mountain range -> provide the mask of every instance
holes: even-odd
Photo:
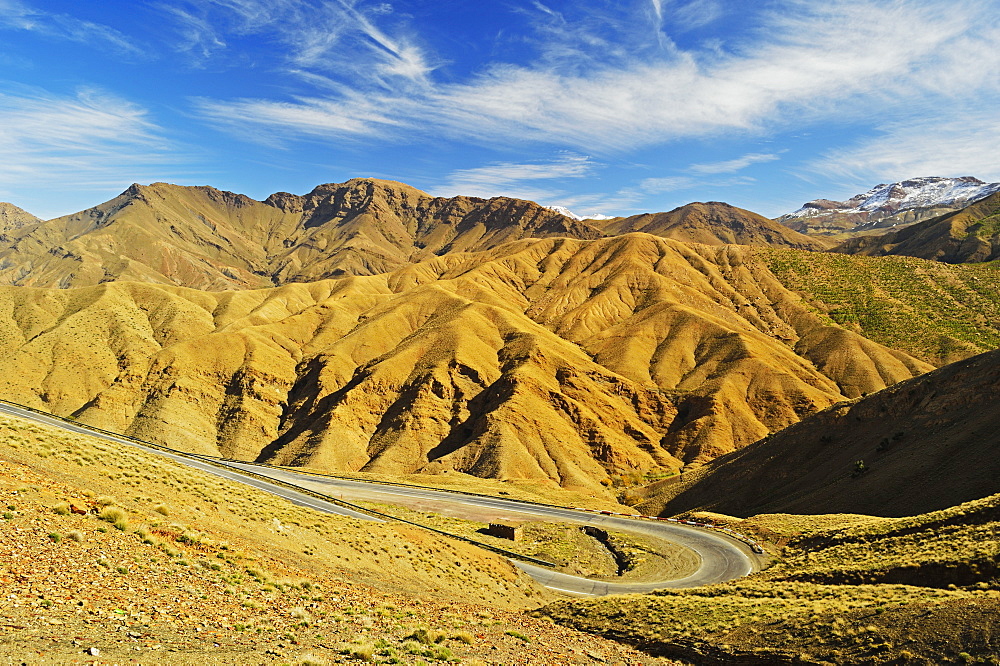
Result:
[[[478,253],[452,253],[389,273],[233,292],[211,292],[125,281],[72,289],[2,288],[0,298],[3,312],[0,395],[104,427],[188,450],[335,470],[405,473],[451,469],[497,478],[531,478],[597,489],[610,475],[666,473],[743,446],[840,400],[876,390],[931,369],[932,365],[823,320],[796,294],[784,288],[760,260],[736,246],[695,246],[642,234],[596,240],[526,239]]]
[[[876,234],[885,229],[901,227],[957,210],[1000,191],[1000,183],[986,183],[974,177],[968,176],[958,178],[936,177],[919,177],[888,184],[880,184],[864,193],[856,195],[845,201],[819,199],[808,202],[795,211],[779,217],[777,221],[797,231],[820,236],[847,237],[863,234]]]
[[[54,287],[93,285],[112,280],[131,280],[215,290],[256,288],[342,276],[381,274],[446,253],[487,250],[518,239],[558,237],[592,240],[609,234],[594,220],[578,221],[530,201],[500,197],[486,200],[472,197],[436,198],[399,182],[357,179],[340,184],[323,184],[304,196],[276,192],[263,202],[209,187],[188,187],[159,183],[133,186],[111,201],[78,213],[46,221],[23,219],[0,238],[0,284]],[[720,204],[694,204],[667,215],[678,219],[687,218],[687,209],[712,225],[649,227],[652,233],[678,239],[717,244],[733,242],[763,243],[786,247],[822,247],[756,214]]]
[[[869,256],[903,255],[930,259],[950,263],[977,263],[993,261],[1000,258],[1000,192],[990,195],[960,210],[944,214],[882,235],[862,236],[850,239],[835,248],[836,252]]]
[[[607,234],[614,235],[635,232],[648,233],[667,238],[694,243],[756,245],[818,251],[829,248],[832,243],[798,233],[779,223],[752,212],[721,202],[698,203],[685,205],[668,212],[643,214],[594,222]]]
[[[996,290],[998,193],[893,231],[834,242],[830,236],[802,234],[748,211],[714,201],[626,218],[580,220],[517,198],[436,198],[397,182],[359,179],[259,201],[208,187],[134,186],[109,203],[47,222],[6,204],[0,211],[0,397],[186,451],[400,481],[478,490],[573,506],[630,505],[645,514],[681,515],[749,536],[775,556],[768,569],[723,585],[554,602],[536,611],[555,622],[695,663],[985,663],[996,653],[1000,448],[1000,291]],[[476,647],[478,654],[505,661],[496,645],[514,642],[509,662],[522,662],[526,647],[555,645],[503,625],[488,634],[400,633],[398,622],[442,623],[423,595],[487,605],[492,628],[498,606],[531,607],[552,599],[503,561],[411,527],[375,526],[327,517],[114,445],[3,418],[4,546],[16,594],[4,647],[16,655],[79,655],[80,641],[58,646],[46,627],[61,624],[82,640],[105,640],[95,614],[134,618],[133,629],[178,651],[179,618],[196,625],[191,642],[211,625],[214,657],[272,645],[271,657],[306,640],[330,659],[454,654],[423,651],[422,634]],[[375,608],[371,588],[345,590],[342,579],[422,595],[411,612],[392,601]],[[65,594],[88,596],[70,607],[49,602],[46,570],[82,572],[60,582]],[[370,645],[332,643],[355,633],[338,611],[387,633]],[[554,660],[618,658],[575,643]],[[287,578],[291,561],[321,583],[268,580],[271,568]],[[94,528],[89,504],[118,529]],[[79,614],[107,586],[106,605]],[[150,587],[135,588],[127,574],[141,570]],[[268,623],[250,634],[246,621]]]

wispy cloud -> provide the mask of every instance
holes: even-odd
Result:
[[[316,3],[299,0],[192,0],[183,7],[174,2],[159,5],[160,9],[174,21],[175,28],[181,36],[178,47],[203,59],[208,59],[224,51],[230,45],[226,35],[245,36],[265,36],[285,46],[288,62],[296,67],[361,74],[368,78],[422,80],[435,66],[411,35],[390,33],[378,26],[377,19],[392,13],[390,4],[362,5],[351,0],[333,0]]]
[[[954,95],[978,96],[983,89],[998,89],[994,74],[1000,54],[985,50],[995,36],[997,17],[979,2],[966,0],[944,3],[904,0],[889,4],[859,0],[833,0],[823,3],[785,0],[763,18],[756,38],[719,50],[660,53],[655,57],[617,59],[580,69],[550,59],[532,67],[497,63],[462,83],[435,83],[428,78],[421,88],[392,86],[366,90],[364,95],[332,92],[328,98],[217,100],[207,107],[213,120],[229,110],[246,125],[277,126],[285,132],[315,135],[317,126],[330,125],[329,138],[383,133],[391,125],[411,136],[416,132],[493,144],[498,141],[539,142],[591,152],[609,153],[682,138],[763,131],[832,117],[866,119],[879,110],[907,108],[919,100],[930,113],[940,113]],[[377,44],[373,18],[351,24]],[[567,30],[568,20],[537,10],[551,21],[551,30]],[[972,69],[961,48],[972,48],[985,59]],[[419,57],[413,66],[398,65],[417,76],[429,72]],[[400,64],[402,49],[398,46],[385,52]],[[370,114],[373,107],[383,112],[373,119]]]
[[[208,58],[214,53],[226,47],[226,42],[213,25],[203,16],[199,16],[181,7],[170,5],[160,5],[160,9],[172,18],[179,38],[171,43],[175,49],[193,54],[196,58],[204,60]]]
[[[550,182],[587,176],[592,173],[595,165],[589,157],[566,153],[556,159],[529,163],[499,162],[480,167],[458,170],[451,173],[440,186],[432,188],[434,193],[440,196],[466,195],[487,198],[498,196],[510,196],[544,202],[559,194],[556,184],[547,189],[538,185],[539,181]]]
[[[700,181],[690,176],[672,176],[670,177],[663,177],[647,178],[642,180],[634,191],[643,193],[644,194],[657,194],[682,190],[689,189],[696,186]],[[633,191],[632,189],[622,191],[624,192]]]
[[[692,0],[684,3],[677,3],[676,7],[671,9],[670,14],[671,22],[683,30],[693,30],[711,24],[723,16],[724,12],[723,8],[718,0]]]
[[[86,89],[71,97],[56,96],[37,90],[16,89],[0,93],[0,124],[4,129],[0,136],[0,196],[7,197],[10,192],[27,188],[49,189],[51,205],[69,190],[100,190],[145,179],[152,180],[162,176],[164,167],[171,164],[173,158],[167,157],[168,147],[159,130],[143,108],[100,90]],[[65,210],[32,210],[37,216],[69,212]]]
[[[46,37],[74,42],[82,44],[102,46],[123,54],[134,56],[142,55],[144,51],[121,32],[105,25],[79,19],[66,14],[50,12],[36,8],[21,0],[0,0],[0,29],[29,31]]]
[[[753,186],[757,183],[755,178],[747,176],[732,176],[720,178],[704,178],[683,175],[642,179],[639,182],[610,193],[593,192],[583,194],[556,196],[549,199],[547,203],[564,206],[572,210],[587,211],[588,215],[600,214],[609,215],[629,215],[645,210],[665,210],[668,206],[660,205],[654,208],[640,208],[643,204],[657,199],[659,195],[673,195],[680,192],[693,191],[707,192],[725,188]]]
[[[750,153],[734,159],[725,161],[711,163],[695,164],[690,166],[689,170],[697,174],[711,174],[734,173],[754,164],[760,163],[764,163],[780,159],[778,155],[766,153]]]

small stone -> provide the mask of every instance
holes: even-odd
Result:
[[[95,647],[91,647],[84,650],[84,653],[89,655],[92,656],[99,656],[101,651],[97,648]]]

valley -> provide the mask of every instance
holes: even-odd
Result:
[[[436,198],[392,181],[360,179],[260,201],[206,187],[135,186],[110,203],[48,222],[7,208],[0,270],[0,398],[52,414],[75,435],[4,417],[0,446],[11,503],[5,523],[27,538],[25,560],[12,540],[4,576],[20,585],[2,644],[11,655],[50,651],[65,660],[92,644],[120,659],[126,647],[172,663],[213,663],[460,660],[464,663],[518,663],[528,644],[546,655],[535,663],[586,663],[596,653],[629,663],[931,663],[939,655],[989,657],[996,597],[994,392],[1000,335],[995,265],[902,248],[890,256],[799,234],[748,211],[715,202],[626,218],[577,220],[517,199]],[[178,622],[185,612],[150,587],[110,583],[116,602],[34,582],[24,562],[77,568],[89,586],[124,569],[156,582],[168,571],[189,572],[188,593],[221,609],[216,620],[192,610],[193,630]],[[962,226],[981,239],[994,211],[989,196],[963,209],[893,233]],[[510,544],[481,533],[492,520],[514,521],[531,541]],[[88,425],[152,443],[149,453],[87,437]],[[102,640],[89,627],[103,626],[122,609],[127,642]],[[679,516],[708,528],[611,514]],[[578,530],[603,529],[616,551]],[[75,637],[69,643],[47,628],[69,624]],[[955,628],[971,616],[982,630],[965,635]],[[175,463],[152,452],[164,446],[178,451]]]

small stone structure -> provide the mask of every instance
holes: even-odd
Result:
[[[603,544],[607,544],[609,540],[609,535],[605,530],[592,526],[586,526],[581,529],[585,534],[598,540]]]
[[[496,523],[490,523],[486,531],[488,535],[513,541],[520,541],[522,534],[522,530],[520,526],[515,524],[509,523],[498,522]]]

